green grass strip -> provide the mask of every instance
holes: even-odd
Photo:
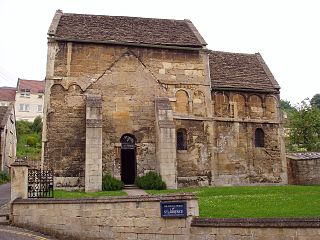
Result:
[[[92,198],[99,197],[118,196],[123,196],[127,195],[124,191],[118,190],[120,191],[108,191],[90,192],[87,193],[83,191],[72,191],[58,190],[54,190],[54,198],[76,198],[74,199],[83,198]]]
[[[251,218],[274,217],[320,217],[320,186],[289,186],[256,186],[234,187],[213,187],[191,188],[186,188],[175,190],[148,190],[148,194],[161,194],[183,192],[191,192],[199,197],[199,209],[201,217],[220,218]]]

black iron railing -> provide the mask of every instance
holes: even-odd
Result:
[[[28,198],[53,198],[53,171],[52,169],[48,170],[32,169],[28,169]]]

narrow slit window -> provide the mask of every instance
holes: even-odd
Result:
[[[264,147],[265,143],[265,138],[264,140],[265,136],[264,132],[261,128],[257,128],[255,132],[255,147]]]
[[[187,133],[185,129],[181,129],[177,130],[177,150],[187,150]]]

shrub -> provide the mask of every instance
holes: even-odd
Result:
[[[5,183],[9,181],[10,181],[10,177],[9,174],[3,171],[1,171],[0,174],[0,184]]]
[[[124,188],[124,183],[121,181],[117,179],[116,179],[109,174],[106,174],[102,179],[102,190],[105,191],[111,191],[120,190]]]
[[[162,177],[152,170],[145,175],[146,176],[138,177],[136,181],[136,185],[140,188],[145,189],[152,189],[159,190],[166,189],[166,185],[164,181],[162,181]]]
[[[33,136],[28,136],[26,140],[28,146],[35,147],[37,142],[37,139]]]

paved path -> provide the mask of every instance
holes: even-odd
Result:
[[[0,207],[5,204],[9,202],[11,197],[11,184],[9,183],[4,184],[0,185]]]
[[[144,195],[148,195],[144,190],[140,189],[124,189],[123,191],[127,193],[130,197],[131,194],[131,196]]]
[[[9,240],[55,240],[57,239],[47,236],[43,235],[39,233],[34,232],[20,228],[12,226],[0,225],[0,239]]]

